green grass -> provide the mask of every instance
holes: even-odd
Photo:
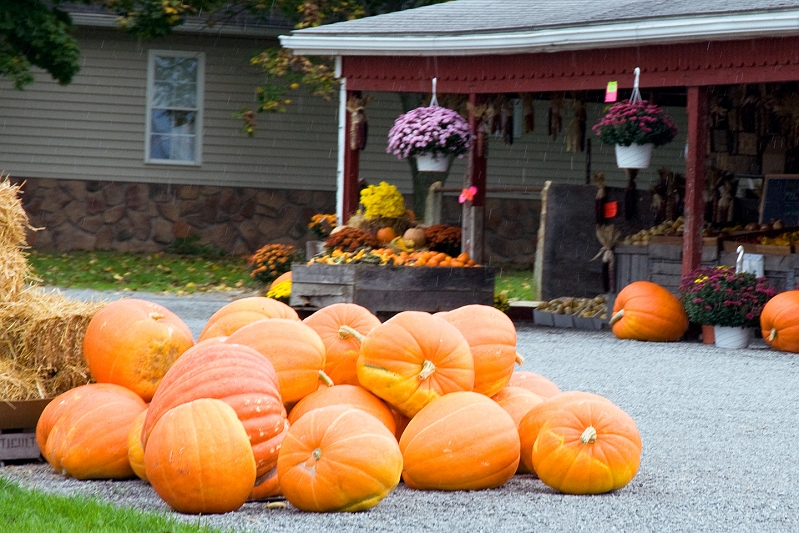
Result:
[[[497,269],[495,277],[495,293],[504,295],[510,300],[523,300],[528,301],[537,299],[533,289],[533,272],[528,270],[524,271],[517,271],[505,269]]]
[[[181,533],[218,532],[219,530],[208,527],[202,523],[203,519],[197,516],[196,523],[180,522],[163,514],[148,513],[128,508],[119,507],[80,496],[60,496],[22,488],[7,480],[0,478],[0,531],[19,533],[39,533],[43,532],[58,533],[123,533],[142,532],[165,533]]]

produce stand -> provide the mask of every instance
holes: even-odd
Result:
[[[407,310],[434,312],[450,310],[469,304],[493,305],[495,277],[494,269],[490,267],[427,267],[385,266],[362,264],[327,265],[323,264],[296,264],[292,264],[292,286],[290,305],[299,312],[310,312],[335,303],[353,303],[363,306],[375,314],[391,314]]]
[[[0,401],[0,461],[27,459],[34,459],[40,457],[40,451],[36,442],[35,429],[40,415],[51,399],[42,399],[38,400],[8,401]]]

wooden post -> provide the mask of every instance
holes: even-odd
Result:
[[[350,113],[345,110],[344,156],[344,171],[342,203],[343,220],[339,223],[345,223],[352,214],[357,210],[359,202],[359,151],[351,147],[351,120]],[[361,98],[361,91],[348,91],[345,92],[347,101],[353,97]]]
[[[705,188],[707,123],[708,111],[707,88],[694,86],[687,88],[687,107],[688,123],[686,165],[685,222],[683,240],[682,275],[686,275],[701,265],[702,245],[702,230],[704,215],[704,205],[703,192]]]
[[[480,263],[484,262],[484,217],[486,192],[487,146],[488,138],[484,137],[481,141],[476,142],[469,154],[469,163],[464,185],[466,187],[475,186],[477,190],[472,201],[463,203],[462,244],[462,251],[468,253],[475,262]],[[479,130],[481,126],[479,118],[470,112],[469,117],[470,128],[475,137],[482,135]],[[485,100],[485,96],[471,93],[469,97],[470,104],[475,107],[482,104]]]

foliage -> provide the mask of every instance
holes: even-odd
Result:
[[[446,224],[438,224],[424,228],[427,245],[433,251],[443,252],[452,256],[459,255],[461,248],[461,236],[462,232],[460,227]]]
[[[337,224],[337,214],[316,214],[312,216],[311,221],[308,225],[309,230],[320,239],[326,239],[330,234],[332,230]]]
[[[325,248],[329,250],[339,250],[347,252],[352,252],[362,247],[367,247],[376,248],[380,246],[380,242],[372,233],[347,226],[345,226],[329,236],[325,242]]]
[[[389,132],[387,152],[394,154],[400,159],[423,154],[429,154],[435,156],[461,156],[467,153],[473,142],[474,138],[468,123],[461,115],[454,111],[441,106],[430,106],[413,109],[397,118]]]
[[[291,266],[292,262],[301,260],[302,258],[293,245],[285,244],[268,244],[258,250],[248,258],[247,263],[251,270],[250,277],[264,283],[270,283],[280,275],[291,270]]]
[[[660,107],[645,100],[634,101],[624,100],[612,105],[599,123],[593,126],[593,130],[603,144],[629,146],[635,143],[639,145],[652,144],[657,147],[671,142],[677,133],[677,129],[672,120]]]
[[[266,297],[274,299],[282,302],[288,304],[289,302],[291,292],[292,282],[291,280],[285,280],[274,285],[270,287],[266,295]]]
[[[774,296],[776,292],[765,277],[758,278],[752,273],[736,273],[734,267],[719,266],[717,267],[702,267],[683,277],[680,288],[681,300],[688,316],[692,322],[704,325],[714,325],[730,327],[757,327],[765,303]]]
[[[370,185],[360,192],[360,202],[364,207],[364,216],[368,219],[379,218],[397,218],[405,215],[405,204],[403,196],[394,185],[391,185],[386,182],[380,182],[380,185]]]
[[[493,306],[504,313],[506,313],[510,310],[510,306],[508,298],[504,294],[500,293],[495,293],[493,300]]]
[[[183,255],[198,256],[212,258],[220,257],[224,255],[224,251],[218,247],[208,243],[200,243],[200,234],[193,234],[184,238],[180,237],[177,238],[167,246],[167,252],[178,255]]]

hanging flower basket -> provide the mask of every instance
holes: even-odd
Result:
[[[650,143],[642,145],[637,144],[633,144],[629,146],[615,145],[615,153],[618,167],[622,168],[641,169],[648,168],[650,164],[652,152],[654,145]]]
[[[461,157],[468,152],[474,141],[474,137],[466,120],[455,111],[435,105],[427,107],[418,107],[398,117],[388,135],[388,143],[387,152],[396,155],[399,159],[415,157],[420,171],[446,171],[450,157]],[[425,156],[438,161],[438,166],[434,170],[426,165]]]
[[[420,172],[445,172],[449,165],[449,156],[444,155],[437,157],[429,153],[424,153],[416,155],[417,167]]]

